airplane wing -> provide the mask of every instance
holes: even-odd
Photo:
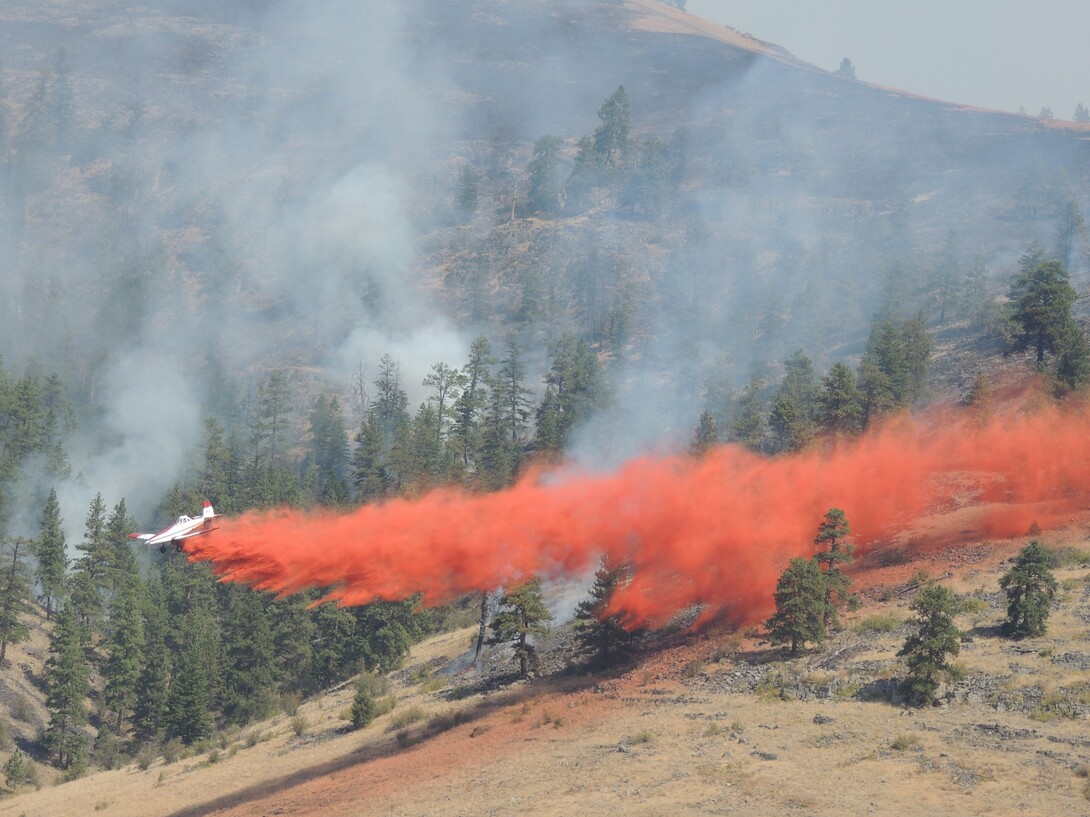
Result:
[[[134,539],[145,540],[149,540],[153,538],[156,534],[146,533],[131,533],[128,538]]]
[[[218,527],[210,527],[196,530],[174,536],[173,541],[181,540],[190,538],[211,532],[218,529]]]

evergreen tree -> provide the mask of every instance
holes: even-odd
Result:
[[[836,72],[836,75],[845,79],[854,80],[857,78],[856,70],[852,62],[849,58],[845,57],[842,60]]]
[[[467,163],[460,168],[457,184],[456,205],[459,211],[467,215],[471,215],[476,211],[478,204],[478,176],[472,166]]]
[[[203,499],[211,502],[219,513],[231,514],[239,510],[236,488],[239,468],[238,458],[230,443],[225,437],[225,430],[214,418],[208,417],[204,422],[204,456],[198,480],[197,488]]]
[[[167,733],[180,739],[187,744],[210,736],[214,731],[212,677],[215,665],[207,649],[210,638],[210,611],[202,608],[195,608],[186,615],[181,624],[182,645],[177,660],[176,670],[169,688],[164,715],[164,723]]]
[[[42,510],[39,520],[39,534],[34,550],[37,562],[36,578],[41,587],[45,605],[47,619],[51,619],[54,611],[61,600],[64,589],[68,563],[65,540],[61,520],[59,503],[55,488],[51,489]]]
[[[689,447],[689,452],[692,456],[701,457],[719,443],[719,430],[714,418],[710,412],[706,410],[701,413],[697,427],[694,432],[693,439]]]
[[[78,620],[84,645],[89,645],[94,635],[100,632],[106,605],[105,595],[109,579],[107,572],[109,567],[110,557],[106,523],[106,506],[101,494],[96,494],[91,503],[86,517],[84,539],[76,546],[83,554],[76,562],[70,589],[70,601]]]
[[[612,95],[603,102],[598,111],[600,123],[596,128],[593,135],[594,153],[599,166],[609,169],[618,168],[626,162],[629,151],[629,137],[631,114],[630,100],[623,85],[618,87]]]
[[[589,599],[582,602],[576,608],[576,636],[582,653],[589,656],[592,662],[605,664],[630,658],[640,634],[624,626],[624,612],[618,610],[610,611],[610,605],[615,592],[631,580],[631,567],[604,556],[601,565],[596,572]]]
[[[978,421],[984,422],[990,419],[994,410],[994,394],[989,379],[981,368],[975,375],[969,390],[964,399],[964,404],[971,407]]]
[[[1072,318],[1063,328],[1060,340],[1060,348],[1056,363],[1056,376],[1060,382],[1069,389],[1075,390],[1090,382],[1090,343],[1083,328]]]
[[[461,393],[455,402],[453,437],[461,453],[463,465],[467,467],[474,462],[481,443],[480,425],[483,412],[488,400],[488,384],[491,365],[495,362],[491,355],[491,348],[488,339],[483,335],[478,337],[471,343],[469,360],[462,371],[464,385]]]
[[[224,686],[222,706],[225,719],[230,723],[243,724],[268,716],[274,708],[275,672],[274,638],[267,607],[262,596],[249,588],[232,585],[223,589],[226,600],[226,609],[223,615],[222,635],[224,646]]]
[[[377,705],[369,686],[360,684],[356,689],[350,711],[351,722],[354,728],[358,729],[366,727],[374,720],[377,714]]]
[[[947,662],[947,656],[956,655],[960,652],[960,633],[953,622],[956,609],[955,599],[952,592],[944,586],[934,584],[926,587],[917,594],[909,606],[917,615],[913,623],[916,631],[907,638],[897,656],[906,657],[909,673],[902,685],[903,692],[912,701],[918,703],[929,703],[933,701],[941,679],[953,677],[955,671]]]
[[[315,472],[317,484],[311,496],[328,505],[337,505],[347,497],[348,489],[345,481],[348,461],[348,445],[342,410],[336,397],[318,396],[309,417],[310,427],[311,448],[309,461]]]
[[[120,577],[109,605],[105,643],[108,655],[104,673],[106,680],[103,696],[104,703],[117,716],[113,727],[116,734],[121,735],[125,717],[135,709],[138,698],[141,676],[144,669],[145,643],[142,613],[143,587],[137,573],[130,573]]]
[[[353,652],[356,635],[356,619],[350,610],[331,603],[324,603],[314,610],[315,629],[308,690],[315,691],[325,689],[341,679],[345,671],[345,666]]]
[[[519,675],[523,678],[529,677],[530,673],[536,670],[537,653],[530,639],[535,636],[542,637],[548,633],[548,623],[553,619],[542,598],[540,579],[533,578],[517,586],[507,589],[501,598],[497,611],[490,625],[493,633],[489,644],[513,643],[514,655],[519,664]]]
[[[439,363],[432,366],[431,372],[424,378],[422,385],[431,387],[435,393],[433,397],[429,398],[429,403],[434,406],[435,414],[435,422],[434,433],[436,440],[440,443],[444,443],[446,439],[448,420],[448,408],[459,398],[462,388],[467,385],[467,377],[461,372],[451,368],[444,363]]]
[[[769,426],[773,436],[773,444],[776,451],[797,451],[806,447],[813,438],[818,395],[818,388],[812,362],[801,348],[784,362],[785,375],[773,399],[769,419]]]
[[[843,509],[831,508],[825,515],[819,527],[814,543],[818,550],[813,557],[823,570],[825,582],[825,609],[823,622],[826,629],[838,625],[836,606],[849,597],[850,579],[840,570],[840,565],[852,563],[853,546],[848,538],[851,533],[849,524]]]
[[[398,667],[408,653],[413,643],[427,633],[427,616],[416,612],[420,599],[419,595],[400,601],[380,601],[352,608],[352,613],[356,621],[353,645],[347,657],[349,662],[362,661],[365,668],[371,671],[388,672]]]
[[[809,642],[821,644],[825,637],[826,587],[825,578],[815,560],[796,557],[780,576],[774,595],[776,610],[766,623],[772,645],[789,644],[791,656],[797,655],[800,647]]]
[[[928,380],[934,346],[933,338],[927,330],[926,321],[921,311],[915,318],[904,321],[899,328],[901,336],[906,373],[906,389],[904,397],[906,403],[918,402],[927,396]]]
[[[753,451],[760,452],[763,448],[767,433],[764,410],[765,406],[763,394],[765,380],[755,375],[745,387],[735,405],[731,431],[731,440],[741,444]]]
[[[517,343],[512,339],[507,342],[504,358],[500,361],[496,379],[489,385],[499,396],[502,421],[513,461],[512,470],[517,470],[521,456],[521,446],[530,413],[529,390],[525,384],[526,372]]]
[[[140,674],[136,688],[133,721],[138,736],[145,740],[153,739],[167,727],[167,706],[173,667],[171,652],[168,647],[169,623],[165,596],[159,580],[152,580],[145,586],[140,608],[144,640]]]
[[[65,605],[59,613],[49,648],[50,656],[45,665],[46,706],[51,716],[43,737],[43,746],[61,768],[78,771],[84,766],[89,736],[82,730],[87,722],[86,700],[90,689],[89,680],[90,670],[82,644],[82,630],[72,605]]]
[[[13,538],[5,542],[0,552],[0,667],[4,666],[7,660],[7,648],[9,644],[21,643],[29,638],[30,630],[24,619],[31,611],[31,585],[30,570],[25,560],[29,544],[19,538]]]
[[[1008,598],[1008,614],[1003,626],[1004,633],[1010,637],[1017,638],[1041,636],[1046,632],[1051,603],[1059,586],[1048,564],[1048,554],[1035,539],[1022,549],[1013,567],[1002,576],[999,583]]]
[[[1060,352],[1066,331],[1073,320],[1072,310],[1077,294],[1070,284],[1068,273],[1059,261],[1043,259],[1043,248],[1034,244],[1022,257],[1020,273],[1011,285],[1009,296],[1013,307],[1012,318],[1016,330],[1011,347],[1014,352],[1034,351],[1037,366],[1042,367],[1046,353]]]
[[[383,449],[383,436],[378,413],[371,410],[362,421],[355,438],[356,448],[353,457],[352,478],[356,493],[356,501],[362,504],[385,496],[388,486],[388,480]]]
[[[315,613],[308,608],[309,603],[314,600],[313,592],[292,595],[271,606],[271,623],[273,638],[276,676],[282,691],[292,693],[301,693],[308,688],[316,632]]]
[[[604,397],[604,387],[598,360],[586,342],[566,333],[550,347],[551,366],[546,376],[546,393],[537,411],[537,444],[542,450],[558,452],[569,443],[572,430],[588,418],[595,408],[599,407]],[[505,371],[501,368],[501,378]]]
[[[564,187],[561,174],[561,161],[560,152],[564,143],[559,137],[545,135],[538,139],[534,146],[533,155],[528,166],[529,180],[528,200],[530,211],[551,216],[562,212],[564,204]]]
[[[842,434],[851,434],[860,430],[862,418],[861,400],[855,375],[844,363],[836,363],[822,380],[818,400],[818,415],[820,424],[824,430]]]
[[[1076,107],[1073,116],[1075,122],[1082,124],[1090,123],[1090,110],[1081,102],[1079,102]]]

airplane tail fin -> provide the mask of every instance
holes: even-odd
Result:
[[[210,502],[206,500],[204,503],[203,511],[202,515],[204,519],[210,519],[217,515],[214,512],[213,507]]]

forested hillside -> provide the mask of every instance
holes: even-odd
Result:
[[[1090,378],[1078,300],[1089,272],[1083,211],[1090,196],[1090,131],[1084,126],[964,109],[825,73],[737,33],[686,29],[684,13],[650,0],[569,0],[565,2],[416,0],[379,8],[338,0],[310,3],[155,0],[139,5],[0,1],[0,258],[0,556],[0,636],[6,646],[30,635],[27,619],[50,638],[48,662],[27,669],[48,711],[14,724],[19,749],[74,774],[129,754],[207,738],[216,728],[247,722],[364,669],[389,670],[425,632],[474,615],[479,598],[424,612],[413,598],[355,608],[309,607],[323,588],[284,600],[214,581],[209,568],[132,545],[129,532],[156,529],[210,501],[221,514],[276,507],[347,509],[454,485],[476,493],[506,488],[532,467],[572,458],[599,468],[648,450],[701,453],[729,440],[771,457],[858,433],[941,392],[987,406],[993,384],[985,360],[1010,352],[1041,370],[1052,398],[1066,399]],[[937,340],[971,350],[933,377]],[[1034,308],[1039,297],[1059,306],[1044,315]]]

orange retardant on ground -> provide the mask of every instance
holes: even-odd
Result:
[[[564,472],[529,476],[509,490],[482,496],[441,489],[415,500],[394,500],[338,515],[277,511],[224,519],[218,532],[186,542],[190,560],[210,560],[221,578],[284,594],[310,587],[332,588],[328,597],[348,606],[423,593],[425,604],[438,603],[465,592],[493,588],[530,574],[572,573],[593,567],[602,553],[634,565],[634,580],[614,597],[612,609],[625,611],[631,623],[659,623],[694,603],[735,620],[752,620],[769,612],[776,579],[791,556],[810,555],[818,523],[831,506],[845,510],[860,552],[905,530],[921,515],[969,497],[979,510],[973,531],[959,531],[962,536],[1004,537],[1024,534],[1034,520],[1045,530],[1086,508],[1090,498],[1090,410],[1045,404],[1031,411],[1018,410],[984,425],[951,410],[922,419],[899,418],[862,437],[791,456],[765,458],[733,446],[721,446],[699,461],[681,457],[636,458],[608,475]]]

